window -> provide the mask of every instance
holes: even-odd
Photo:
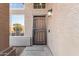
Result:
[[[45,9],[46,6],[45,5],[47,4],[43,3],[34,3],[33,5],[34,9]]]
[[[10,9],[24,9],[24,3],[10,3]]]
[[[10,3],[9,6],[10,4],[9,8],[10,6],[10,12],[11,10],[10,17],[10,36],[24,36],[24,14],[22,13],[20,13],[25,10],[24,9],[24,3]],[[16,14],[16,10],[18,11],[22,11],[21,12],[17,13]],[[14,13],[12,13],[13,11],[14,9]]]
[[[24,15],[11,15],[10,18],[10,24],[11,22],[10,27],[10,32],[11,36],[24,36]]]

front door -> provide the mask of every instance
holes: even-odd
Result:
[[[36,45],[45,45],[46,43],[46,29],[45,16],[34,16],[33,23],[33,44]]]

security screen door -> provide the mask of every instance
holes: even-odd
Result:
[[[36,45],[46,45],[46,29],[45,16],[34,16],[33,19],[34,17],[33,22],[33,44]]]

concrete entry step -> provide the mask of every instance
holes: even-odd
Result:
[[[35,46],[26,47],[22,53],[19,55],[24,56],[52,56],[50,49],[45,45],[33,45]]]

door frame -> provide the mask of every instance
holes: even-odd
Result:
[[[45,26],[46,24],[46,15],[34,15],[33,18],[33,28],[34,26],[34,17],[45,17]],[[32,28],[32,45],[35,45],[34,42],[34,30]],[[45,41],[45,45],[47,45],[47,25],[46,27],[46,32],[45,37],[46,35],[45,39],[46,37]],[[37,45],[42,45],[44,44],[35,44]]]

